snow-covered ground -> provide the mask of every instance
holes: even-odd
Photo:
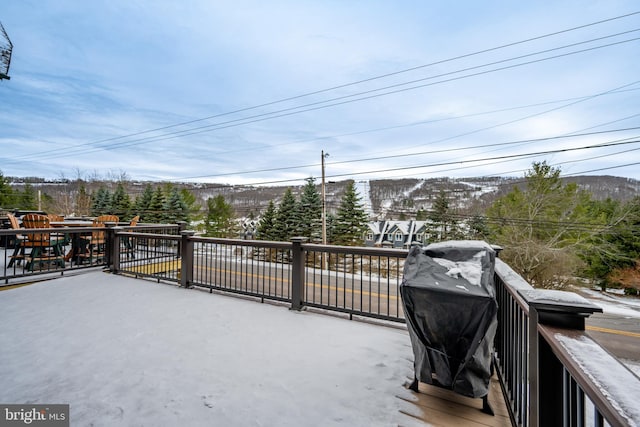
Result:
[[[364,181],[358,181],[355,183],[355,187],[358,194],[361,198],[361,202],[368,216],[370,217],[374,215],[372,204],[370,196],[370,185],[368,180]]]
[[[631,297],[624,297],[612,292],[603,293],[592,289],[581,288],[580,292],[590,299],[596,304],[603,308],[603,312],[629,317],[635,317],[640,318],[640,299]]]
[[[293,312],[284,307],[98,272],[91,272],[0,292],[0,401],[7,403],[69,403],[71,412],[71,425],[228,426],[383,426],[413,423],[398,412],[403,402],[395,396],[409,393],[402,385],[412,373],[412,351],[406,330],[358,322],[307,312]]]
[[[7,403],[69,403],[71,408],[71,425],[234,426],[368,426],[411,425],[416,422],[399,412],[404,403],[395,396],[411,396],[402,385],[412,373],[412,352],[407,331],[306,312],[293,312],[282,306],[268,304],[98,272],[86,273],[0,292],[0,401]],[[596,293],[592,296],[608,312],[637,315],[635,300]],[[626,360],[627,365],[640,376],[640,364]],[[630,302],[625,307],[618,300]]]

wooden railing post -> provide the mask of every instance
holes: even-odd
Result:
[[[304,278],[305,256],[302,245],[307,239],[304,237],[295,237],[291,239],[292,243],[292,275],[291,284],[292,288],[291,293],[291,310],[301,310],[304,305]]]
[[[117,226],[113,223],[105,223],[105,262],[110,270],[113,265],[115,253],[116,253],[116,245],[117,243],[119,250],[119,242],[116,243],[114,233],[114,229]]]
[[[123,231],[123,227],[117,226],[108,229],[111,236],[110,242],[112,243],[110,246],[111,248],[109,252],[111,260],[109,261],[111,272],[117,274],[120,270],[121,241],[122,239],[119,233]]]
[[[189,286],[193,279],[194,251],[194,243],[190,238],[195,235],[195,231],[189,230],[182,230],[180,233],[182,237],[180,242],[179,249],[181,255],[180,286],[186,288]]]

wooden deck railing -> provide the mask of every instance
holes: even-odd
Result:
[[[496,268],[496,285],[499,307],[499,324],[495,342],[496,364],[514,425],[527,427],[550,426],[640,426],[640,407],[637,403],[637,398],[640,394],[640,379],[585,333],[585,320],[591,313],[603,311],[585,299],[571,292],[538,290],[532,288],[506,264],[497,259]]]
[[[398,292],[407,251],[399,249],[360,248],[310,244],[301,239],[293,239],[290,243],[195,237],[193,232],[171,225],[171,235],[152,227],[129,229],[116,227],[110,230],[110,253],[105,264],[114,272],[173,282],[183,287],[196,287],[288,302],[292,309],[300,310],[305,306],[404,323],[404,316]],[[585,319],[600,308],[573,293],[534,289],[499,258],[496,262],[495,286],[499,307],[494,360],[514,426],[532,427],[545,426],[640,426],[640,408],[636,400],[640,394],[640,379],[584,333]]]

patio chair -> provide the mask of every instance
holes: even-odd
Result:
[[[96,218],[95,221],[104,223],[111,222],[118,223],[119,221],[119,217],[115,215],[101,215]]]
[[[64,240],[64,242],[60,242],[65,246],[70,242],[69,235],[66,233],[52,233],[51,236],[61,241]],[[60,215],[54,214],[48,214],[46,215],[49,219],[50,223],[53,222],[62,222],[64,221],[64,217]]]
[[[94,261],[104,260],[106,255],[106,232],[103,230],[96,230],[91,233],[91,235],[81,237],[80,239],[84,247],[84,249],[76,256],[80,259],[88,260],[90,264]],[[119,222],[119,218],[114,215],[102,215],[95,218],[92,223],[92,227],[101,228],[106,228],[105,223],[110,222]]]
[[[15,264],[20,265],[22,261],[25,257],[25,249],[23,243],[26,239],[25,235],[20,234],[16,234],[14,238],[14,251],[10,258],[10,263],[6,266],[11,267]],[[7,217],[11,226],[11,229],[18,230],[21,228],[17,218],[12,214],[7,214]]]
[[[30,254],[25,256],[26,263],[25,269],[32,271],[35,266],[42,267],[43,264],[51,264],[63,268],[65,267],[64,260],[63,245],[64,239],[58,239],[54,237],[48,232],[26,232],[26,240],[21,243],[22,247],[27,248],[31,248]],[[50,228],[50,222],[48,216],[37,214],[28,214],[23,217],[23,226],[27,229],[41,229]]]

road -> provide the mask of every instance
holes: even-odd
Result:
[[[587,333],[603,347],[619,359],[631,361],[640,364],[640,298],[628,297],[581,288],[570,289],[581,295],[602,308],[605,312],[592,314],[586,321]]]
[[[371,278],[366,275],[355,274],[317,269],[309,269],[306,278],[306,301],[339,309],[391,317],[402,316],[402,304],[396,292],[398,282],[378,277]],[[232,290],[283,298],[289,298],[291,291],[289,287],[290,266],[286,264],[268,263],[234,259],[218,260],[213,263],[205,257],[198,257],[194,274],[195,281],[206,284],[211,283]],[[632,299],[612,296],[591,291],[580,291],[581,294],[602,307],[606,312],[593,315],[586,320],[588,334],[601,345],[618,358],[640,363],[640,299]]]
[[[367,313],[391,318],[403,316],[400,299],[396,292],[398,283],[397,279],[386,280],[386,278],[342,272],[323,270],[319,268],[312,268],[307,270],[305,278],[305,299],[307,303],[332,307],[342,310]],[[205,284],[213,284],[229,290],[278,297],[289,298],[291,294],[290,285],[290,266],[286,264],[252,262],[242,263],[231,260],[222,260],[208,264],[204,258],[198,258],[194,270],[194,281]]]

